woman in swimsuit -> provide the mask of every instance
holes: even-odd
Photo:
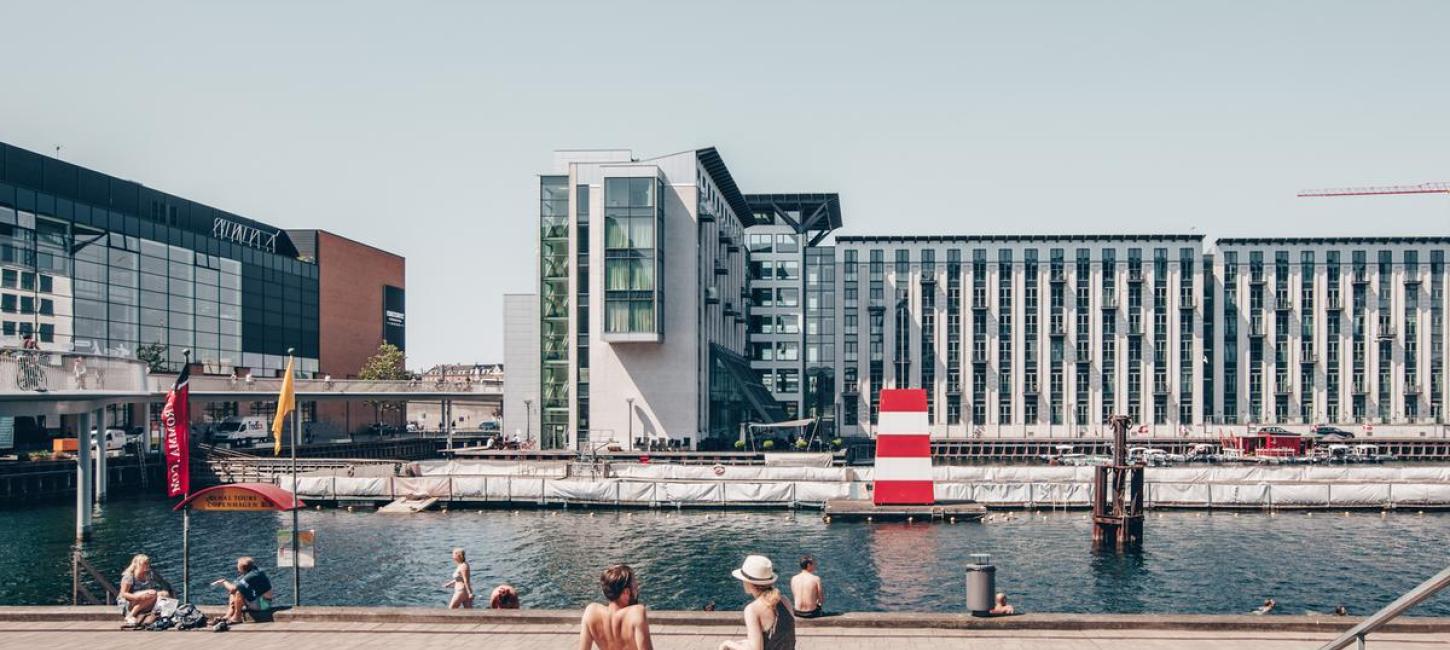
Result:
[[[777,576],[769,559],[759,555],[749,555],[745,560],[741,568],[732,572],[733,577],[742,582],[745,592],[754,598],[745,608],[743,613],[748,638],[738,641],[725,641],[720,646],[720,650],[792,650],[796,647],[795,638],[794,617],[789,607],[782,602],[781,594],[775,587]]]
[[[464,549],[455,547],[452,551],[452,560],[457,564],[450,580],[442,585],[446,588],[453,588],[453,593],[449,605],[449,609],[464,608],[473,608],[474,595],[471,586],[471,569],[466,559]]]

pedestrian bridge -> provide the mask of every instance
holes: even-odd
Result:
[[[0,356],[0,416],[27,416],[89,413],[113,404],[161,401],[175,382],[175,374],[149,373],[147,364],[139,360],[86,353],[12,350]],[[299,400],[373,400],[502,403],[502,389],[497,385],[463,382],[442,382],[411,380],[383,381],[324,378],[294,380],[294,390]],[[280,393],[282,379],[193,375],[190,380],[191,398],[202,401],[266,401]]]

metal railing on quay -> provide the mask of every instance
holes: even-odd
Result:
[[[1321,647],[1320,650],[1339,650],[1353,643],[1362,650],[1365,646],[1365,636],[1378,629],[1416,605],[1436,594],[1450,585],[1450,566],[1440,572],[1365,619],[1355,626]]]

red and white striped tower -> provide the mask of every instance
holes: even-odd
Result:
[[[933,477],[927,411],[927,398],[924,389],[882,389],[880,393],[880,410],[876,432],[876,456],[874,472],[873,503],[877,505],[917,505],[934,503]]]

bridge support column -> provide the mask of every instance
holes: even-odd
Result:
[[[152,451],[151,426],[151,403],[148,399],[140,404],[140,409],[142,421],[141,427],[143,431],[141,445],[141,453],[148,456]]]
[[[91,532],[92,514],[92,462],[90,449],[92,437],[90,433],[91,415],[88,411],[77,415],[77,471],[76,494],[76,540],[80,542],[88,540]]]
[[[449,450],[453,450],[453,435],[454,427],[451,401],[447,400],[443,400],[441,404],[441,416],[444,420],[447,439],[446,445]]]
[[[107,427],[105,415],[105,409],[98,409],[94,415],[97,434],[97,442],[95,487],[95,501],[99,503],[106,500],[108,491],[108,457],[109,445],[106,439],[106,431]]]

